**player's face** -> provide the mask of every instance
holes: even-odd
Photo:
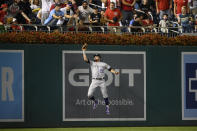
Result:
[[[100,61],[100,57],[99,56],[95,56],[94,59],[94,61]]]

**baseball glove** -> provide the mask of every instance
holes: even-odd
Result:
[[[86,50],[88,45],[86,42],[82,47],[82,50]]]

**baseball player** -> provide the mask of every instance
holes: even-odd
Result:
[[[117,72],[113,69],[107,64],[103,62],[101,62],[101,56],[99,54],[95,54],[94,57],[94,61],[89,60],[87,57],[85,52],[87,48],[87,44],[86,43],[82,46],[83,56],[84,61],[90,64],[92,75],[92,83],[90,85],[88,92],[88,98],[94,102],[93,107],[93,109],[96,109],[98,102],[94,97],[95,88],[100,87],[101,92],[105,101],[106,107],[106,114],[110,115],[109,106],[109,101],[108,97],[107,90],[105,83],[104,77],[105,75],[104,70],[106,69],[113,73],[117,75],[120,73],[118,72]]]

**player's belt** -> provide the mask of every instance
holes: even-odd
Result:
[[[91,78],[94,79],[99,80],[103,80],[105,78]]]

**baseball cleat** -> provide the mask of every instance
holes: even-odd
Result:
[[[97,108],[98,102],[96,99],[93,104],[93,109],[95,110]]]
[[[109,115],[110,115],[109,106],[106,106],[106,114]]]

